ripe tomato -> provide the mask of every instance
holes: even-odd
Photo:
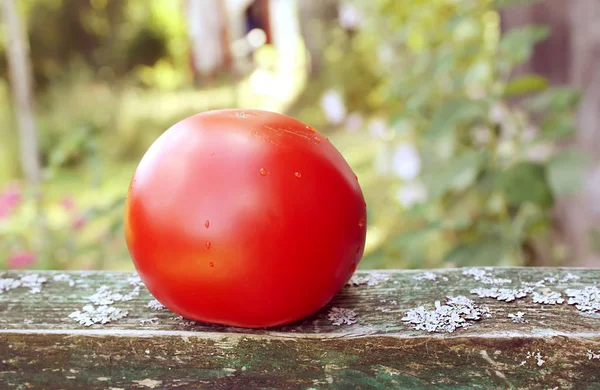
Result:
[[[344,158],[328,140],[309,126],[288,116],[264,111],[231,109],[206,112],[185,119],[171,127],[158,138],[142,158],[133,176],[127,197],[125,220],[126,241],[137,271],[152,295],[170,310],[192,320],[252,328],[267,327],[286,324],[313,314],[329,302],[350,278],[363,254],[366,226],[366,205],[356,177]]]

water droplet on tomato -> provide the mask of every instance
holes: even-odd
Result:
[[[361,246],[359,246],[356,251],[356,254],[360,254],[359,253],[361,249]]]
[[[311,126],[307,125],[306,127],[309,131],[313,132],[317,131]]]
[[[317,143],[320,143],[320,137],[317,136],[315,137],[314,138]]]
[[[365,218],[361,218],[363,217],[360,218],[358,223],[359,227],[363,227],[365,224]]]
[[[207,249],[210,249],[211,247],[211,242],[209,241],[207,241],[205,245]]]
[[[214,154],[216,153],[212,152],[211,151],[210,156],[214,156]]]
[[[267,170],[263,168],[260,168],[260,173],[262,176],[266,176],[267,174]]]
[[[214,262],[209,262],[209,266],[212,267],[214,267]]]
[[[302,176],[301,172],[297,172],[299,171],[295,172],[295,177],[299,178],[303,177]]]
[[[257,136],[259,136],[259,132],[258,131],[254,131],[253,130],[252,135]]]
[[[210,221],[208,220],[206,220],[204,225],[205,225],[206,228],[209,228],[210,224]]]

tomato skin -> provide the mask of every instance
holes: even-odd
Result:
[[[288,116],[264,111],[231,109],[205,112],[185,119],[171,127],[158,138],[142,158],[131,181],[125,210],[125,238],[136,269],[152,295],[170,310],[192,320],[251,328],[260,328],[288,324],[315,313],[330,301],[348,281],[362,257],[366,233],[366,206],[357,178],[342,156],[328,140],[309,126]]]

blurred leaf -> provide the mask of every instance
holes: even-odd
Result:
[[[109,204],[105,206],[94,207],[87,209],[84,216],[88,219],[93,219],[117,210],[124,206],[127,197],[123,197],[119,197]]]
[[[525,108],[538,112],[549,111],[555,112],[560,111],[570,110],[574,108],[579,104],[580,98],[580,93],[572,89],[565,87],[554,87],[544,91],[537,95],[526,100],[524,103]]]
[[[537,3],[544,1],[545,0],[493,0],[493,6],[498,9],[500,9],[512,6],[524,6]]]
[[[506,32],[499,43],[499,51],[503,58],[509,61],[508,66],[509,68],[515,66],[524,62],[531,56],[534,45],[548,37],[550,31],[548,27],[532,25],[518,28],[514,28]]]
[[[438,231],[441,225],[439,224],[431,224],[417,230],[412,230],[403,232],[395,236],[391,243],[393,247],[399,248],[407,246],[415,245],[416,242],[421,242],[428,239],[432,233]]]
[[[579,190],[583,181],[583,169],[585,162],[585,158],[579,153],[573,150],[567,150],[558,154],[551,159],[546,168],[547,179],[551,189],[555,197],[572,194]]]
[[[531,202],[544,207],[549,207],[553,200],[551,191],[545,179],[545,171],[542,166],[529,162],[522,162],[510,168],[501,174],[499,178],[499,187],[505,193],[507,204],[513,206],[519,206],[524,203]]]
[[[459,267],[463,266],[486,265],[496,265],[500,263],[507,252],[507,248],[501,237],[490,237],[482,238],[473,242],[465,243],[458,245],[447,254],[443,260],[447,263],[451,263]]]
[[[428,127],[425,132],[424,137],[432,139],[455,130],[457,124],[466,122],[470,122],[478,118],[482,118],[486,115],[484,102],[473,100],[466,98],[458,98],[441,105],[436,111]]]
[[[547,88],[549,84],[548,80],[544,77],[539,75],[533,74],[527,74],[520,76],[513,79],[508,83],[504,91],[504,97],[511,97],[523,95],[541,91]]]
[[[541,126],[541,137],[545,139],[552,140],[556,140],[572,135],[576,128],[575,117],[571,114],[558,114],[556,115],[551,115],[545,118],[544,119]]]
[[[482,158],[479,152],[475,151],[468,151],[441,166],[435,167],[430,167],[429,171],[424,173],[423,177],[423,181],[426,187],[429,200],[437,199],[451,189],[459,191],[468,187],[474,182],[481,167]]]

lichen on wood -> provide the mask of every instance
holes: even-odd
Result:
[[[456,388],[600,388],[600,314],[596,308],[600,270],[543,268],[482,268],[426,271],[395,271],[361,272],[321,311],[299,322],[277,328],[253,330],[197,323],[160,308],[133,273],[117,272],[8,272],[0,277],[0,285],[7,286],[0,295],[0,388],[104,389],[109,388],[214,388],[218,389],[279,388],[323,389],[328,388],[427,388],[435,385]],[[419,306],[430,310],[447,305],[445,313],[466,305],[467,301],[489,310],[489,316],[466,320],[468,327],[456,327],[452,333],[427,332],[402,319]],[[128,314],[105,323],[82,324],[68,315],[96,303]],[[526,288],[527,295],[510,301],[498,300],[499,294]],[[39,291],[33,293],[31,285],[14,283],[23,280],[44,280]],[[495,289],[489,298],[470,292],[475,289]]]

